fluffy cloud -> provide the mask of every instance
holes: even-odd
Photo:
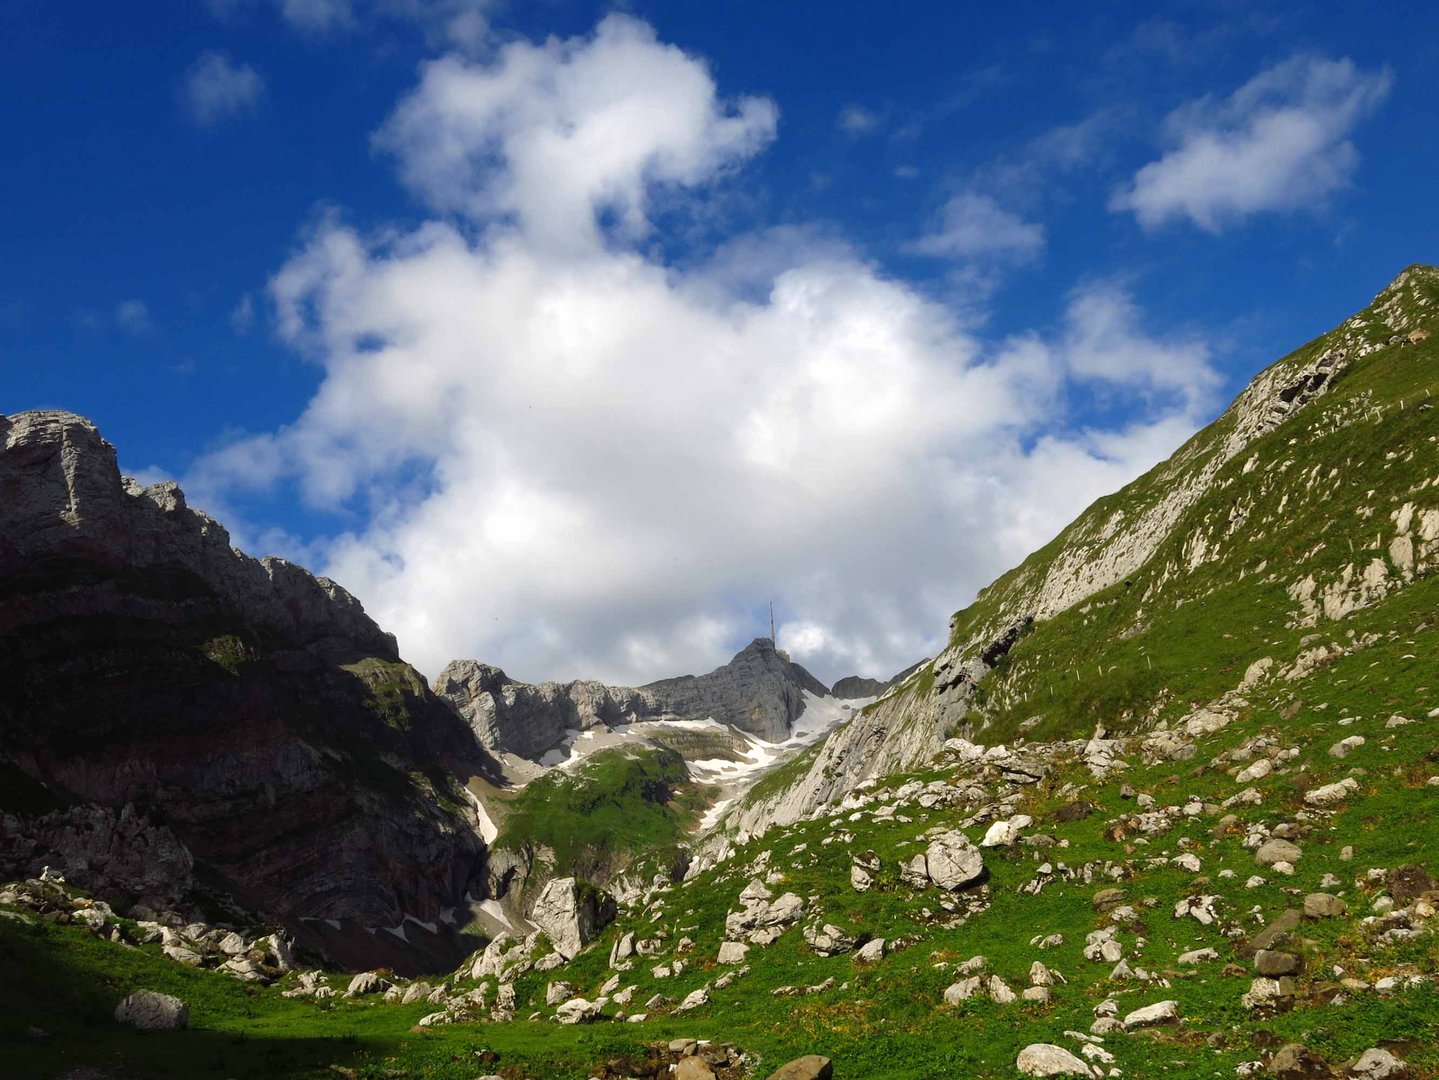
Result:
[[[1017,215],[1001,207],[992,196],[966,191],[950,198],[941,211],[937,227],[910,246],[918,254],[969,260],[996,259],[1017,262],[1029,261],[1042,251],[1045,241],[1044,226],[1025,221]]]
[[[264,80],[253,67],[235,62],[222,53],[211,51],[200,55],[187,71],[182,87],[182,101],[192,119],[199,124],[207,126],[243,115],[254,110],[263,98],[265,89]]]
[[[355,527],[320,544],[322,570],[348,585],[430,674],[454,656],[479,656],[527,679],[586,675],[630,682],[710,668],[767,626],[767,600],[782,612],[781,641],[825,679],[855,670],[887,675],[936,648],[949,612],[1097,496],[1136,474],[1192,432],[1201,403],[1184,389],[1204,382],[1203,350],[1150,339],[1125,295],[1113,289],[1077,293],[1061,330],[987,345],[959,326],[948,309],[879,271],[833,235],[792,227],[735,239],[702,265],[667,266],[643,243],[656,190],[693,195],[757,151],[775,134],[775,107],[763,99],[722,100],[703,62],[659,41],[642,22],[611,16],[586,38],[509,46],[487,63],[431,63],[378,137],[407,181],[442,214],[412,230],[367,235],[332,218],[321,221],[270,284],[281,334],[324,365],[324,383],[292,426],[235,441],[202,461],[185,481],[200,505],[293,484],[306,503],[346,514]],[[1123,429],[1064,433],[1066,400],[1077,386],[1133,396],[1137,419]]]
[[[520,41],[504,48],[493,63],[476,65],[451,56],[425,65],[420,83],[378,135],[377,144],[397,156],[405,181],[434,207],[486,220],[512,220],[532,243],[567,250],[593,249],[602,242],[601,218],[609,219],[625,240],[646,233],[645,197],[655,187],[697,185],[762,148],[775,134],[778,112],[771,101],[753,96],[722,103],[706,66],[674,47],[660,44],[648,24],[624,16],[610,16],[587,39],[551,40],[540,46]]]
[[[1206,97],[1183,107],[1167,118],[1166,135],[1173,148],[1138,171],[1129,185],[1113,195],[1111,209],[1131,212],[1148,228],[1187,218],[1202,229],[1217,233],[1226,224],[1259,212],[1313,209],[1349,183],[1358,162],[1358,152],[1348,137],[1360,121],[1384,101],[1393,79],[1387,70],[1365,73],[1346,58],[1335,61],[1314,57],[1296,57],[1260,73],[1221,103]]]

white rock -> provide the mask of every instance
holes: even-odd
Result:
[[[720,944],[717,959],[717,963],[726,965],[743,963],[749,950],[750,946],[742,942],[734,941],[725,941]]]
[[[990,826],[980,844],[980,848],[1005,847],[1013,845],[1018,838],[1021,829],[1032,825],[1032,818],[1027,815],[1017,815],[1006,820],[996,821]]]
[[[176,997],[148,990],[140,990],[124,998],[115,1009],[114,1017],[117,1022],[132,1027],[149,1030],[176,1030],[188,1027],[189,1010],[185,1002]]]
[[[592,1021],[599,1017],[602,1007],[599,1001],[590,1002],[582,998],[576,998],[562,1004],[556,1011],[555,1020],[562,1024],[572,1025]]]
[[[1093,1077],[1101,1074],[1068,1050],[1053,1044],[1031,1044],[1021,1051],[1016,1061],[1016,1069],[1025,1076],[1044,1077],[1069,1076]]]
[[[855,961],[863,963],[876,963],[884,956],[886,947],[886,938],[874,938],[861,947],[855,954]]]
[[[1261,758],[1239,772],[1235,779],[1238,784],[1248,784],[1268,776],[1273,770],[1273,764],[1268,758]]]
[[[701,987],[687,995],[675,1009],[676,1013],[686,1012],[710,1003],[710,999],[707,989]]]
[[[1349,1070],[1348,1075],[1359,1080],[1388,1080],[1406,1075],[1407,1069],[1403,1062],[1387,1051],[1379,1048],[1372,1048],[1365,1051]]]
[[[984,872],[983,858],[979,850],[960,831],[952,830],[933,839],[925,850],[925,864],[929,878],[938,886],[949,891],[956,891],[978,880]]]
[[[1129,1030],[1178,1022],[1180,1018],[1178,1002],[1174,1000],[1166,1000],[1133,1011],[1126,1015],[1122,1022],[1124,1029]]]
[[[1326,807],[1335,805],[1343,801],[1352,793],[1358,790],[1360,785],[1352,776],[1338,782],[1313,789],[1305,794],[1304,801],[1311,806]]]
[[[1341,740],[1330,748],[1328,752],[1329,756],[1340,759],[1347,757],[1352,751],[1366,744],[1364,736],[1354,735]]]

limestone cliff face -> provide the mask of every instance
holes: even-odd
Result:
[[[1301,414],[1324,411],[1326,430],[1382,418],[1385,402],[1369,400],[1371,389],[1331,410],[1324,402],[1338,382],[1377,353],[1373,362],[1403,364],[1406,350],[1428,339],[1422,327],[1439,303],[1439,268],[1415,265],[1404,272],[1365,310],[1260,373],[1219,418],[1162,463],[1118,493],[1097,501],[1047,545],[987,588],[951,620],[949,645],[936,659],[896,685],[883,699],[826,738],[795,782],[736,804],[723,827],[730,832],[759,833],[774,823],[795,820],[841,798],[863,780],[923,762],[939,750],[948,735],[981,738],[971,709],[980,681],[1031,627],[1078,609],[1098,593],[1134,579],[1148,600],[1169,596],[1186,575],[1213,561],[1225,535],[1243,524],[1244,506],[1225,504],[1218,520],[1196,512],[1202,501],[1255,470],[1280,476],[1288,466],[1277,449],[1258,456],[1254,445]],[[1399,557],[1378,555],[1366,567],[1351,568],[1329,587],[1342,593],[1342,604],[1325,595],[1323,610],[1342,613],[1371,602],[1413,575],[1417,560],[1407,529],[1423,539],[1430,520],[1415,504],[1395,511]],[[1314,576],[1287,581],[1277,569],[1266,568],[1301,606],[1295,618],[1313,626],[1321,592]],[[1380,578],[1384,587],[1365,590],[1370,578]],[[1320,535],[1325,517],[1321,510],[1313,520]]]
[[[784,741],[805,707],[804,692],[821,697],[828,696],[828,688],[778,650],[770,638],[757,638],[725,665],[706,675],[677,677],[649,684],[641,689],[654,697],[668,714],[693,720],[709,717],[772,742]]]
[[[435,690],[454,705],[486,748],[536,760],[562,743],[566,730],[586,730],[645,720],[668,719],[700,720],[710,718],[772,742],[784,741],[805,707],[805,692],[824,697],[830,692],[802,667],[789,661],[768,638],[757,638],[727,664],[705,675],[667,679],[637,688],[615,687],[584,679],[568,683],[525,684],[511,679],[500,669],[471,660],[453,661],[436,679]]]
[[[435,692],[450,701],[467,721],[483,746],[536,761],[563,742],[567,730],[589,730],[652,717],[658,713],[657,703],[637,689],[610,687],[588,679],[562,683],[526,684],[510,679],[500,668],[469,660],[450,662],[435,681]]]
[[[455,781],[492,766],[468,729],[397,655],[396,645],[342,588],[280,559],[252,559],[232,548],[224,528],[187,504],[176,484],[141,487],[118,473],[114,450],[87,420],[66,412],[34,412],[0,417],[0,741],[0,779],[16,778],[55,807],[135,807],[134,814],[176,839],[194,859],[196,875],[249,910],[289,921],[305,917],[392,926],[407,914],[433,920],[483,877],[483,847]],[[7,835],[24,830],[18,818],[7,822]],[[37,836],[64,835],[52,822]]]

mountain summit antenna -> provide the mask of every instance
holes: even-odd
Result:
[[[772,600],[770,603],[770,617],[771,639],[773,645],[777,650],[777,637],[775,628],[774,611],[774,606]]]

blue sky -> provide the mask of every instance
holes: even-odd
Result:
[[[8,151],[0,176],[0,411],[65,406],[94,418],[131,471],[180,478],[194,501],[220,514],[247,548],[290,555],[350,586],[430,675],[450,656],[477,655],[528,679],[589,674],[634,681],[713,666],[763,628],[774,597],[784,642],[822,677],[889,673],[937,647],[947,614],[1089,502],[1166,454],[1268,362],[1344,318],[1411,261],[1433,261],[1439,14],[1394,5],[1116,4],[1063,12],[1054,4],[506,4],[481,0],[237,0],[128,6],[16,1],[0,10],[0,134]]]

